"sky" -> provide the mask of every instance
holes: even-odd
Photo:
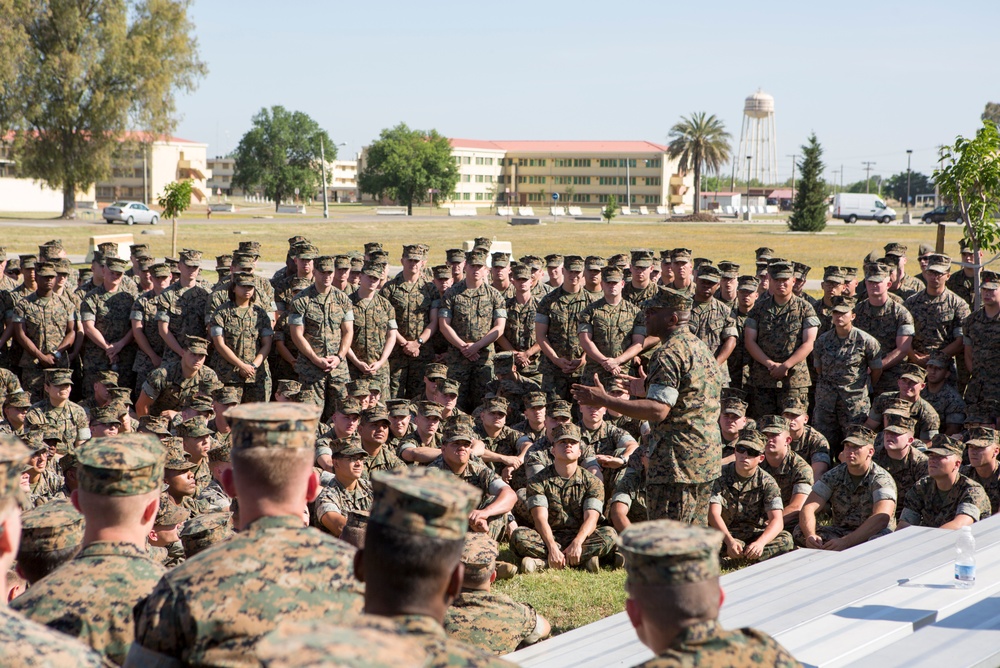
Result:
[[[260,108],[279,105],[309,114],[340,145],[340,157],[352,156],[386,129],[404,121],[412,128],[435,129],[445,136],[480,139],[643,140],[666,144],[669,130],[681,117],[699,111],[717,115],[731,134],[734,154],[739,140],[744,98],[760,89],[774,97],[779,180],[791,177],[792,157],[813,131],[823,147],[828,179],[843,165],[845,184],[864,179],[863,161],[875,161],[872,174],[890,175],[907,169],[906,149],[912,149],[912,170],[930,174],[936,165],[938,146],[975,133],[986,101],[1000,101],[995,52],[1000,3],[995,0],[881,0],[717,2],[551,0],[487,2],[373,0],[348,3],[337,0],[239,0],[194,0],[191,11],[201,57],[210,71],[194,93],[179,95],[177,136],[209,144],[209,156],[231,152]]]

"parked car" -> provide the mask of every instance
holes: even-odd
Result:
[[[962,223],[963,219],[960,211],[949,205],[942,205],[924,214],[921,220],[926,224],[946,222],[951,222]]]
[[[887,224],[896,218],[896,212],[885,204],[877,195],[858,193],[839,193],[834,197],[833,212],[833,218],[838,218],[850,224],[855,222],[859,219],[871,219],[883,224]]]
[[[118,201],[103,209],[103,217],[109,225],[117,221],[130,225],[137,223],[148,223],[155,226],[159,221],[159,213],[150,209],[144,204],[140,202],[130,201]]]

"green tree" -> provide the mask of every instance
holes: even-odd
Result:
[[[862,180],[848,184],[845,188],[843,192],[854,193],[864,193],[879,194],[879,177],[877,176],[872,176],[867,180]]]
[[[274,201],[276,211],[282,202],[294,196],[297,187],[302,198],[312,198],[319,190],[322,177],[321,142],[325,144],[326,160],[336,160],[336,146],[324,130],[307,114],[297,111],[291,112],[280,106],[274,106],[269,109],[264,108],[252,118],[252,127],[241,139],[234,153],[235,160],[233,184],[245,191],[260,189],[266,197]]]
[[[617,197],[612,193],[609,197],[605,207],[601,212],[602,216],[610,226],[611,221],[617,214]]]
[[[788,221],[789,228],[794,231],[821,231],[826,227],[827,205],[826,185],[821,176],[825,167],[821,160],[823,150],[813,132],[802,149],[802,158],[797,167],[801,175],[797,182],[792,214]]]
[[[162,216],[172,220],[172,248],[171,255],[176,257],[177,249],[178,226],[177,219],[190,205],[193,192],[193,183],[190,179],[170,183],[164,186],[164,191],[158,198],[158,203],[162,209]]]
[[[953,146],[944,147],[941,154],[944,165],[933,173],[943,198],[953,203],[961,211],[966,230],[966,236],[977,256],[980,250],[995,252],[1000,250],[1000,231],[994,218],[1000,209],[1000,133],[996,123],[987,121],[972,140],[958,136]],[[980,274],[976,270],[974,278],[975,309],[981,306],[980,284]]]
[[[902,171],[887,178],[883,181],[882,188],[886,197],[894,199],[900,202],[905,202],[907,195],[907,171]],[[920,194],[933,193],[935,188],[934,180],[923,173],[911,171],[909,178],[909,189],[911,199]]]
[[[178,91],[191,92],[207,70],[198,55],[198,47],[188,15],[191,0],[108,0],[85,2],[78,0],[0,0],[0,79],[0,118],[0,127],[14,131],[13,153],[19,175],[40,180],[63,192],[63,218],[74,215],[76,193],[110,174],[112,154],[130,128],[155,136],[171,131],[176,123],[175,95]],[[15,35],[15,44],[6,44],[6,35]],[[19,54],[16,60],[8,60],[11,49]]]
[[[992,102],[987,102],[983,113],[981,117],[982,121],[991,121],[995,124],[1000,124],[1000,103]]]
[[[670,159],[679,159],[679,169],[684,172],[693,169],[695,194],[694,201],[694,211],[697,215],[700,211],[701,178],[704,171],[717,174],[723,165],[729,163],[731,150],[729,141],[731,137],[725,130],[723,122],[714,115],[708,115],[704,112],[694,112],[688,117],[684,117],[672,127],[669,133],[670,142],[668,152]]]
[[[388,197],[407,207],[408,215],[412,215],[413,206],[423,203],[431,190],[437,190],[432,196],[432,201],[436,202],[447,199],[451,196],[459,179],[459,172],[451,153],[450,141],[436,131],[411,130],[404,122],[396,126],[382,131],[379,138],[368,149],[364,166],[358,177],[358,185],[360,190],[377,198]]]

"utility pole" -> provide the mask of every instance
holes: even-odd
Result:
[[[843,192],[843,182],[844,170],[844,166],[842,163],[840,170],[840,192]]]
[[[326,170],[324,144],[322,136],[320,136],[321,152],[321,169],[322,177],[323,199],[323,218],[329,218],[328,197],[327,189]]]
[[[864,161],[861,163],[865,166],[866,174],[866,194],[870,193],[869,185],[870,183],[870,175],[871,167],[877,163],[870,161]]]
[[[842,184],[842,173],[843,169],[842,166],[840,170],[831,170],[834,175],[838,174],[839,172],[841,176],[840,181]],[[835,179],[834,183],[835,191],[835,195],[839,192],[837,188],[837,183]]]
[[[907,158],[907,187],[905,209],[903,221],[906,224],[910,224],[911,220],[910,209],[910,197],[911,175],[911,160],[912,152],[911,148],[906,150]]]
[[[795,154],[789,154],[785,156],[792,158],[792,165],[791,198],[794,207],[795,191],[795,171],[796,167],[797,155]]]

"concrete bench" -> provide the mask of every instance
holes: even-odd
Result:
[[[496,211],[498,216],[509,216],[513,215],[513,208],[508,206],[499,206]]]
[[[518,216],[525,216],[530,217],[535,215],[532,207],[528,206],[518,207]]]
[[[668,215],[668,208],[665,206],[657,206],[655,210],[657,215]]]
[[[506,253],[513,256],[512,245],[511,241],[502,241],[492,240],[491,245],[488,251],[489,255],[488,260],[488,266],[492,266],[492,254],[499,252]],[[473,250],[475,244],[474,240],[467,240],[462,242],[462,250],[466,252]]]
[[[100,244],[111,242],[117,244],[118,256],[122,258],[129,258],[131,254],[130,246],[135,243],[133,234],[110,234],[108,235],[98,235],[89,237],[88,248],[88,252],[85,259],[88,263],[92,262],[94,252]]]
[[[687,215],[687,210],[685,206],[674,206],[672,209],[672,213],[675,215]]]
[[[449,216],[454,217],[472,217],[477,215],[477,210],[473,207],[451,207],[449,210]]]
[[[516,217],[512,217],[510,224],[513,225],[540,225],[541,219],[537,217],[531,217],[520,216]]]
[[[566,216],[566,208],[559,206],[551,206],[550,209],[550,215],[555,216]]]
[[[213,212],[225,212],[232,213],[236,212],[235,204],[229,203],[218,203],[209,205],[209,210]]]
[[[627,206],[622,206],[620,209],[620,214],[623,216],[627,216],[632,215],[631,207]]]
[[[385,206],[383,207],[377,207],[375,211],[376,215],[384,215],[407,216],[407,208],[400,206]]]
[[[644,206],[640,206],[639,209],[639,215],[643,215],[644,216],[649,215],[649,212],[648,207]]]
[[[578,206],[568,206],[568,214],[571,216],[583,216],[582,208]]]
[[[279,204],[275,213],[284,214],[306,214],[306,209],[304,205],[284,204]]]

